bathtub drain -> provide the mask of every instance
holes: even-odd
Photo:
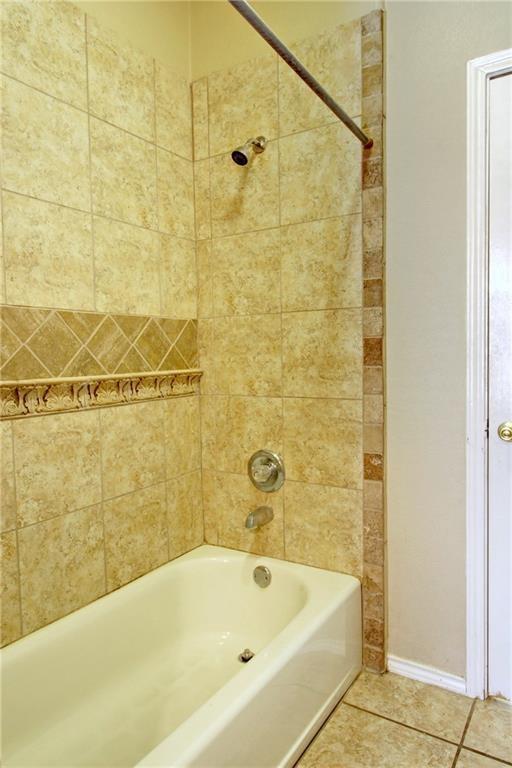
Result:
[[[249,661],[253,658],[255,654],[249,649],[247,648],[238,655],[238,660],[243,663],[247,663]]]

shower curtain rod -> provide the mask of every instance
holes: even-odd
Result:
[[[373,146],[373,140],[367,136],[312,75],[295,56],[281,41],[254,10],[246,0],[227,0],[249,23],[260,35],[296,73],[326,105],[347,127],[359,140],[367,150]]]

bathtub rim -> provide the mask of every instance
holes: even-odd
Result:
[[[167,761],[183,742],[193,744],[200,732],[201,742],[213,740],[233,718],[240,709],[250,701],[315,632],[355,592],[361,593],[361,583],[356,577],[315,567],[219,546],[204,544],[181,557],[188,560],[200,559],[206,554],[210,560],[249,559],[270,567],[301,571],[314,581],[313,589],[308,589],[307,601],[286,626],[251,660],[250,664],[244,666],[190,716],[140,760],[133,768],[151,768],[168,765]],[[342,694],[359,674],[359,670],[349,671],[324,704],[317,718],[321,724],[340,700]],[[184,760],[186,764],[197,756],[202,747],[196,745],[180,750],[180,761]],[[308,736],[316,729],[310,723],[304,730],[301,741],[305,746],[308,742]],[[325,590],[326,586],[332,589],[339,588],[330,596],[314,594],[321,590]],[[290,747],[288,758],[292,755],[300,756],[301,750],[295,744]],[[319,597],[323,598],[322,610],[311,602]],[[241,673],[246,677],[242,690],[240,686]],[[309,626],[298,633],[297,629],[300,624]],[[214,720],[210,716],[211,711],[218,713]],[[314,617],[316,621],[308,624],[308,618]]]
[[[61,640],[80,629],[80,622],[87,621],[89,625],[109,612],[112,601],[129,603],[133,596],[141,595],[154,584],[156,588],[165,580],[169,570],[199,561],[214,563],[246,562],[268,566],[275,576],[280,571],[293,571],[306,592],[306,601],[292,618],[247,665],[243,666],[184,721],[135,764],[134,768],[166,764],[154,761],[160,752],[179,752],[179,758],[192,759],[202,747],[183,750],[183,740],[188,737],[193,744],[198,733],[210,740],[214,739],[239,710],[251,700],[257,693],[330,615],[334,613],[351,594],[360,591],[360,581],[353,576],[280,559],[214,545],[204,544],[143,575],[123,586],[31,633],[0,650],[0,674],[4,664],[23,663],[23,657],[42,642],[46,644],[58,633]],[[322,720],[326,717],[335,705],[347,684],[345,678],[322,708]],[[240,674],[245,676],[244,685],[240,686]],[[213,710],[216,717],[209,716]],[[303,624],[301,631],[296,630]]]

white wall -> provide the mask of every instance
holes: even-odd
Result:
[[[465,672],[465,289],[466,163],[465,65],[468,60],[512,45],[512,5],[504,2],[391,2],[387,4],[387,237],[388,551],[389,653],[463,676]]]

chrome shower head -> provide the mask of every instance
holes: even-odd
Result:
[[[244,166],[248,163],[251,153],[259,154],[263,152],[265,149],[267,142],[266,138],[262,136],[257,136],[259,137],[249,139],[245,144],[235,149],[231,154],[232,159],[237,165]]]

